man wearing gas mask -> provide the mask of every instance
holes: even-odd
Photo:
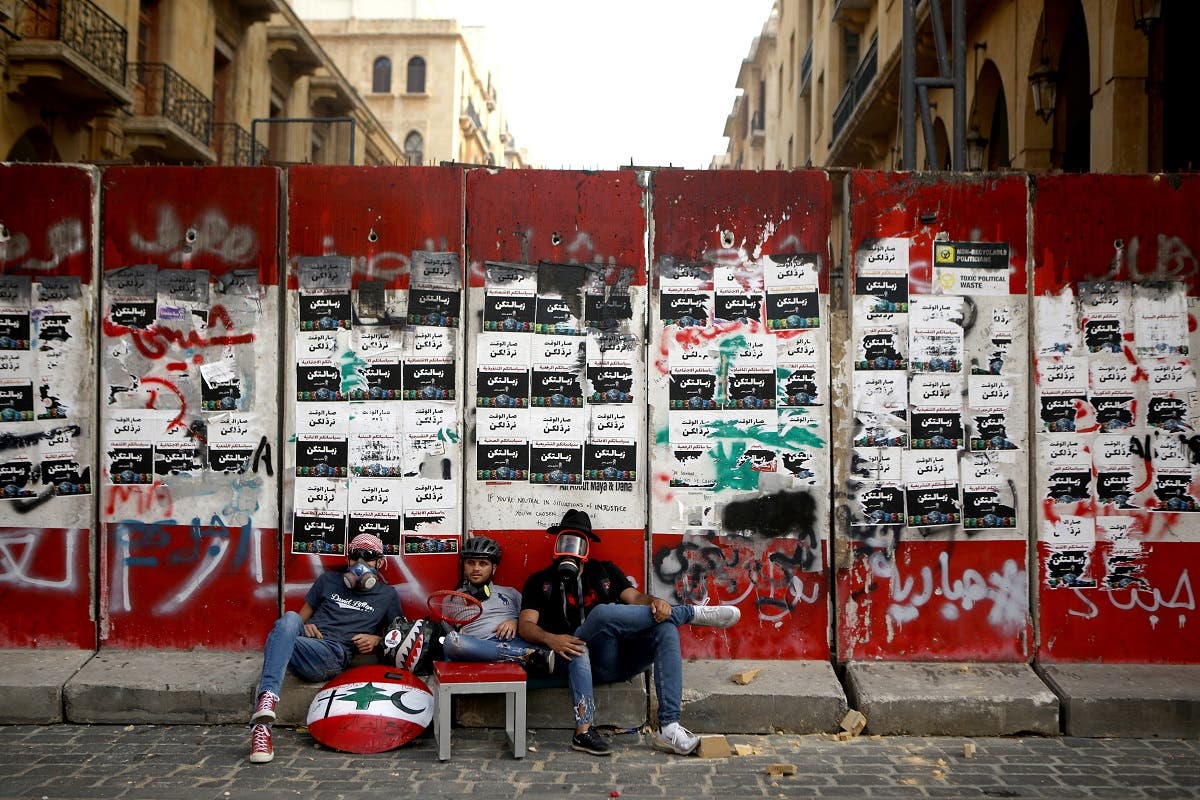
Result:
[[[249,760],[253,763],[265,763],[274,759],[271,731],[285,670],[289,669],[305,682],[324,682],[338,675],[350,666],[355,655],[371,653],[380,642],[380,634],[389,621],[402,614],[397,592],[383,578],[384,557],[382,540],[372,534],[359,534],[349,543],[347,568],[324,571],[309,589],[300,612],[289,611],[277,620],[266,641],[262,670],[252,717],[252,748]]]
[[[535,674],[548,674],[553,670],[554,652],[548,648],[536,647],[516,637],[518,613],[521,605],[521,595],[515,588],[494,584],[493,579],[502,556],[501,546],[492,538],[477,536],[466,540],[461,548],[462,581],[456,589],[478,599],[482,605],[481,615],[458,631],[445,623],[446,633],[442,642],[445,657],[452,661],[509,661],[519,663]]]
[[[608,744],[592,727],[595,713],[593,679],[605,683],[628,680],[653,664],[658,706],[658,728],[653,739],[654,747],[685,755],[694,752],[700,740],[680,724],[683,671],[678,627],[685,624],[727,628],[739,621],[741,612],[734,606],[675,606],[638,590],[614,563],[591,558],[591,545],[600,543],[587,513],[573,509],[566,512],[560,524],[548,528],[547,534],[555,536],[554,564],[530,576],[525,584],[517,634],[528,642],[553,649],[557,661],[566,662],[576,726],[571,748],[603,757],[612,754]]]

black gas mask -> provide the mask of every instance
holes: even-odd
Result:
[[[564,530],[558,534],[555,542],[554,557],[557,564],[557,570],[560,578],[566,578],[575,579],[579,574],[583,565],[588,560],[589,544],[588,539],[583,533],[571,530]]]

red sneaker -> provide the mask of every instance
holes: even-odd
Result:
[[[271,727],[265,724],[255,724],[252,728],[252,747],[249,759],[250,763],[267,763],[274,759]]]
[[[277,694],[268,691],[260,694],[250,721],[252,725],[274,721],[276,717],[275,710],[280,698]]]

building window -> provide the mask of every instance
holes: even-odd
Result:
[[[391,89],[391,77],[392,71],[390,59],[384,55],[374,60],[372,78],[372,93],[383,94],[390,93]]]
[[[424,93],[426,81],[426,64],[423,58],[417,56],[410,59],[407,64],[406,89],[406,93]]]
[[[423,138],[421,134],[414,130],[407,135],[404,142],[404,150],[410,166],[419,166],[423,164]]]

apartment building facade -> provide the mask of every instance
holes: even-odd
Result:
[[[481,57],[485,30],[461,25],[438,3],[413,1],[381,4],[356,0],[298,0],[297,9],[323,49],[328,52],[394,138],[401,143],[410,163],[436,164],[446,162],[520,168],[528,165],[528,157],[509,129],[494,78]]]
[[[13,0],[0,6],[0,60],[6,91],[0,94],[0,156],[11,161],[249,165],[265,161],[375,164],[403,162],[401,151],[284,0]]]
[[[1200,66],[1200,58],[1183,38],[1200,20],[1200,4],[1175,0],[966,0],[966,108],[975,169],[993,170],[1128,172],[1188,170],[1200,165],[1200,140],[1193,134],[1196,110],[1187,97],[1187,82]],[[948,169],[953,136],[952,93],[948,88],[931,90],[933,159],[928,158],[923,133],[918,125],[917,163],[904,164],[901,151],[900,82],[904,0],[777,0],[760,36],[753,41],[736,79],[740,93],[726,121],[727,151],[713,160],[716,168],[862,167],[880,169]],[[916,3],[918,76],[936,73],[932,2]],[[1039,109],[1031,78],[1039,74],[1051,76],[1054,92]],[[950,34],[952,0],[941,0],[942,26]]]

